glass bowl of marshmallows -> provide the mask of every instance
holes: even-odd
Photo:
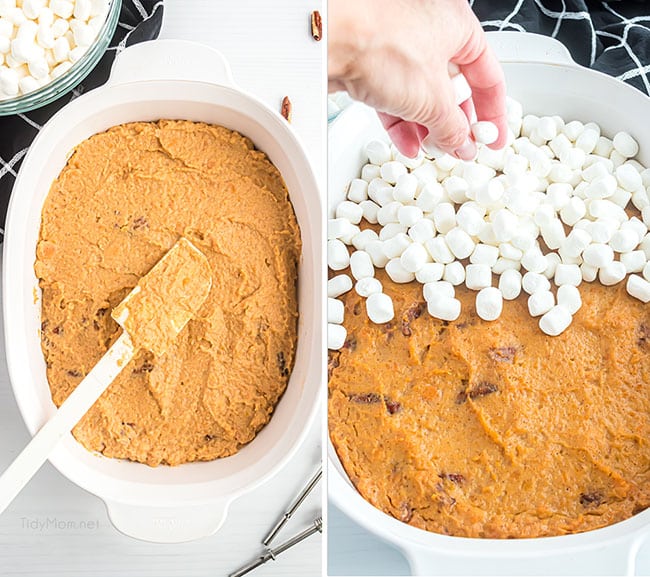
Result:
[[[96,65],[106,50],[116,28],[120,12],[121,0],[0,0],[0,116],[26,112],[46,105],[67,93],[82,81]]]

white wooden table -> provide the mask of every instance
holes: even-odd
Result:
[[[317,418],[308,437],[293,460],[274,479],[234,503],[224,527],[214,536],[192,543],[177,545],[159,545],[142,542],[123,536],[111,526],[102,501],[69,482],[47,463],[0,519],[0,576],[56,577],[124,575],[130,577],[204,576],[222,577],[258,554],[262,537],[314,471],[321,458],[321,419]],[[309,15],[312,9],[322,9],[321,0],[292,0],[221,2],[210,0],[165,0],[165,20],[161,37],[187,39],[205,43],[221,50],[230,62],[236,83],[273,107],[279,107],[283,96],[289,95],[293,103],[293,127],[306,147],[319,178],[324,172],[324,140],[325,136],[323,44],[314,42],[309,35]],[[11,393],[4,354],[0,354],[0,470],[4,469],[29,439]],[[315,535],[257,571],[253,575],[309,577],[321,575],[321,535]],[[279,538],[288,537],[301,530],[320,513],[322,493],[318,487]],[[4,339],[2,335],[0,347],[4,351]]]

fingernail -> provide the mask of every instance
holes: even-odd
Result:
[[[421,146],[427,156],[431,158],[437,158],[442,156],[446,153],[434,145],[429,143],[426,140],[422,142]]]
[[[459,148],[455,150],[454,154],[458,159],[468,161],[474,160],[477,154],[477,148],[475,142],[469,138],[467,138],[463,145]]]

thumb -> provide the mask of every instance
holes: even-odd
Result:
[[[470,137],[470,129],[467,117],[457,102],[456,94],[452,80],[446,72],[435,77],[443,79],[428,96],[428,106],[423,107],[422,112],[412,120],[422,125],[428,130],[428,135],[422,144],[424,149],[434,151],[440,149],[462,160],[472,160],[476,154],[476,145]]]

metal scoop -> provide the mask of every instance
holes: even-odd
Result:
[[[181,238],[139,282],[120,304],[115,307],[111,314],[114,319],[124,330],[122,334],[59,408],[55,414],[36,434],[25,448],[0,477],[0,515],[47,459],[60,440],[74,427],[140,349],[146,349],[158,356],[165,353],[189,321],[198,311],[208,296],[212,283],[212,274],[206,257],[187,239]]]

